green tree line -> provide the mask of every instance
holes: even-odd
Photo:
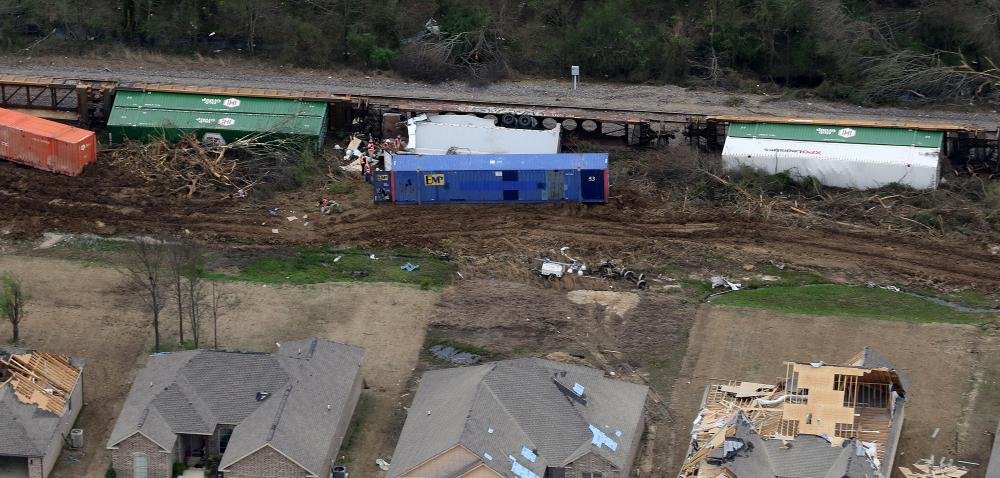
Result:
[[[514,71],[525,74],[565,76],[570,64],[580,64],[587,76],[613,80],[707,84],[737,88],[759,83],[814,89],[827,97],[874,102],[929,98],[997,98],[1000,81],[1000,0],[381,0],[6,0],[0,7],[0,48],[7,51],[70,52],[93,50],[119,44],[168,53],[247,56],[283,64],[317,67],[350,66],[399,70],[429,80],[460,79],[467,70],[489,63],[487,81]],[[426,75],[437,66],[440,74]]]

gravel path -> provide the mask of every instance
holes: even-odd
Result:
[[[546,79],[509,80],[483,87],[473,87],[461,82],[451,82],[435,85],[405,81],[394,76],[380,75],[371,76],[352,70],[329,71],[256,65],[219,59],[170,57],[133,54],[134,58],[44,57],[0,56],[0,74],[25,75],[61,78],[183,84],[228,87],[248,87],[314,91],[338,94],[399,96],[454,100],[472,100],[545,106],[607,108],[698,115],[735,114],[756,114],[810,118],[871,119],[924,122],[951,123],[989,130],[1000,128],[1000,117],[995,106],[948,105],[921,109],[895,108],[869,108],[814,99],[791,99],[765,94],[735,94],[718,89],[695,89],[669,85],[594,83],[584,77],[580,90],[572,91],[569,82]]]

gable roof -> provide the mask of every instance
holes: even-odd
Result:
[[[839,446],[833,446],[824,438],[813,435],[800,435],[790,442],[762,438],[741,412],[735,422],[733,435],[726,438],[727,446],[714,449],[708,456],[710,460],[730,470],[739,477],[828,478],[854,478],[875,477],[877,472],[856,439],[846,440]]]
[[[236,425],[219,469],[227,468],[267,444],[315,476],[325,476],[329,449],[342,417],[354,411],[346,409],[353,386],[359,374],[364,351],[361,347],[314,339],[283,343],[275,354],[204,350],[197,350],[155,355],[137,376],[109,439],[108,447],[112,448],[126,438],[140,432],[165,450],[172,450],[178,434],[212,434],[219,424]]]
[[[5,381],[0,381],[0,455],[32,457],[44,456],[58,429],[62,414],[66,412],[68,396],[72,394],[73,389],[63,390],[66,382],[72,380],[75,386],[84,362],[69,357],[33,352],[27,349],[11,347],[0,347],[0,367],[10,366],[26,367],[37,366],[40,368],[28,370],[38,378],[31,381],[34,388],[45,386],[43,391],[33,390],[33,397],[19,396],[17,378],[12,377]],[[48,373],[61,373],[60,386],[49,379]],[[58,400],[49,400],[53,389],[59,389]],[[16,365],[8,362],[16,355],[22,360]],[[11,375],[0,371],[0,377]],[[23,401],[28,398],[33,399],[34,403]],[[52,367],[58,367],[60,370],[53,371]]]
[[[522,467],[539,476],[543,475],[547,466],[563,467],[591,451],[621,469],[625,467],[634,447],[639,445],[633,441],[637,427],[641,426],[648,387],[605,378],[602,371],[540,359],[516,359],[478,366],[431,371],[424,374],[394,454],[388,476],[397,477],[450,448],[460,445],[479,456],[485,465],[506,477],[519,476],[511,469]],[[595,436],[606,437],[616,449],[594,444]],[[582,398],[572,390],[577,384],[583,388]]]

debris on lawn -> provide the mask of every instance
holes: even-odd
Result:
[[[399,268],[408,272],[412,272],[416,270],[420,267],[419,265],[415,265],[409,262],[406,263]]]
[[[720,287],[726,287],[733,291],[737,291],[742,288],[742,284],[729,281],[728,279],[722,276],[714,276],[710,278],[711,284],[711,288],[714,289]]]
[[[904,466],[899,467],[899,471],[907,478],[961,478],[969,472],[969,468],[953,464],[955,460],[941,457],[939,461],[935,464],[935,458],[932,454],[929,458],[922,459],[908,467]],[[910,467],[918,471],[911,471]]]
[[[376,461],[377,466],[383,471],[388,471],[390,467],[390,463],[385,460],[379,457]]]
[[[536,272],[543,277],[550,277],[561,278],[566,274],[583,276],[587,268],[583,262],[575,261],[568,263],[555,261],[545,258],[533,260],[537,265]]]
[[[901,289],[899,287],[892,285],[879,285],[873,282],[867,282],[866,286],[869,288],[879,288],[884,290],[888,290],[894,292],[901,292]]]
[[[442,345],[438,344],[429,348],[429,351],[436,357],[442,360],[448,361],[455,364],[462,365],[474,365],[480,362],[481,358],[479,355],[459,350],[454,347]]]

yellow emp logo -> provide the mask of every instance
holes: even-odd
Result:
[[[445,182],[444,174],[424,174],[425,186],[444,186]]]

